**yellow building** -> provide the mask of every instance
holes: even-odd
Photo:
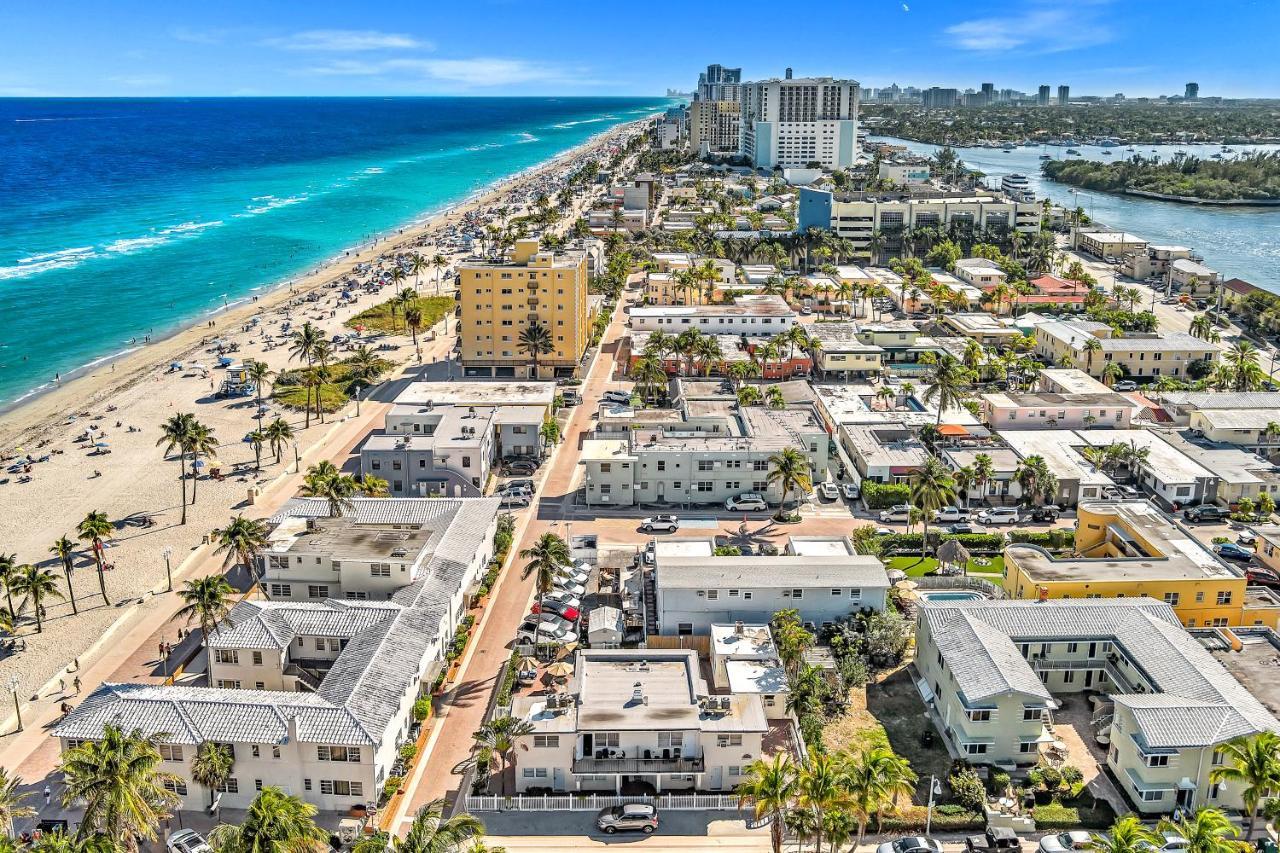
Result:
[[[1112,329],[1104,324],[1086,320],[1044,322],[1035,328],[1035,353],[1050,364],[1077,368],[1096,378],[1102,377],[1108,363],[1114,362],[1120,365],[1126,377],[1150,377],[1166,375],[1185,380],[1191,363],[1198,361],[1216,361],[1224,348],[1219,344],[1201,340],[1185,332],[1165,331],[1146,333],[1133,331],[1117,336]]]
[[[1074,556],[1056,557],[1036,545],[1012,544],[1004,550],[1004,588],[1012,599],[1148,597],[1168,603],[1186,627],[1276,625],[1280,614],[1280,597],[1260,588],[1248,588],[1244,573],[1221,562],[1212,552],[1147,501],[1086,501],[1079,504]]]
[[[587,254],[580,252],[557,253],[540,249],[537,239],[518,240],[508,258],[501,260],[483,259],[466,261],[459,267],[459,287],[462,304],[460,331],[462,346],[461,358],[465,376],[530,377],[534,358],[520,347],[521,331],[533,325],[547,328],[553,350],[537,357],[539,377],[573,375],[590,340],[591,328],[588,316],[588,275]]]

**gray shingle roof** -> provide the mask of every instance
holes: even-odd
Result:
[[[175,743],[226,742],[277,743],[287,736],[290,717],[296,722],[298,739],[311,742],[354,745],[380,744],[402,703],[417,690],[415,681],[428,661],[441,657],[440,639],[453,628],[449,605],[461,587],[472,559],[487,547],[483,539],[499,510],[498,499],[356,499],[353,514],[359,524],[421,524],[431,529],[424,552],[430,555],[414,582],[398,590],[389,603],[327,601],[308,605],[254,602],[235,608],[242,617],[214,643],[232,646],[231,637],[267,648],[278,647],[290,631],[304,634],[309,627],[336,632],[352,628],[350,639],[315,693],[302,693],[128,684],[103,684],[53,730],[56,737],[98,739],[108,724],[152,734],[167,733]],[[274,524],[292,517],[320,517],[329,514],[325,500],[295,498],[271,519]]]
[[[393,619],[402,608],[392,602],[342,601],[330,599],[323,602],[243,601],[232,610],[229,618],[209,637],[209,645],[214,648],[271,648],[284,650],[299,636],[319,636],[349,639],[379,623]]]
[[[967,700],[973,701],[1012,690],[1048,697],[1043,685],[1016,647],[1018,643],[1106,640],[1117,644],[1147,677],[1159,693],[1115,695],[1116,702],[1134,709],[1140,735],[1150,747],[1194,746],[1220,742],[1236,736],[1266,730],[1280,731],[1280,722],[1207,651],[1183,629],[1169,605],[1149,599],[1067,600],[1040,602],[1006,601],[958,602],[923,602],[919,614]]]

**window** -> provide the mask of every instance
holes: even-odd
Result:
[[[260,779],[255,779],[254,782],[255,790],[259,792],[263,790],[263,781]],[[304,779],[304,788],[309,791],[311,788],[310,779]]]
[[[760,460],[758,459],[753,461],[753,471],[768,471],[768,460]]]
[[[964,751],[966,755],[983,755],[987,753],[989,744],[983,743],[966,743],[964,746]]]
[[[719,590],[715,589],[710,590],[706,590],[706,600],[711,601],[718,600],[718,596]]]
[[[238,680],[218,679],[217,683],[217,687],[221,689],[241,689],[241,682]]]
[[[709,471],[713,470],[713,462],[710,460],[699,460],[697,464],[697,471]]]
[[[188,792],[186,781],[181,779],[165,778],[162,783],[165,790],[180,796],[185,796]]]
[[[968,719],[972,722],[989,722],[992,718],[992,713],[991,709],[969,709],[967,712]]]
[[[831,595],[837,597],[842,595],[842,590],[838,588],[832,588],[831,591]]]
[[[738,777],[744,775],[742,766],[736,765],[730,765],[728,768],[728,775],[731,777]]]
[[[666,460],[657,460],[657,471],[661,472],[666,470]],[[602,464],[602,470],[605,468]]]
[[[558,735],[535,735],[533,741],[534,748],[557,748],[559,745],[559,739]]]
[[[261,651],[252,651],[252,664],[255,666],[263,666],[263,656]]]
[[[797,588],[789,590],[783,590],[783,598],[802,599],[803,597],[803,589]]]
[[[681,747],[683,743],[683,732],[657,732],[657,744],[659,748]]]
[[[234,649],[215,649],[215,659],[216,663],[234,665],[238,664],[238,650]]]
[[[849,597],[851,601],[861,601],[861,588],[851,588],[849,591]]]
[[[717,736],[717,747],[725,747],[742,746],[742,734],[721,734]]]
[[[1179,604],[1180,596],[1179,592],[1166,592],[1163,596],[1163,600],[1165,603],[1175,607]]]
[[[181,745],[164,743],[158,743],[157,748],[162,760],[179,762],[183,761],[183,749]]]
[[[252,744],[250,748],[251,748],[251,757],[257,758],[260,757],[260,746],[257,744]]]
[[[678,623],[677,630],[679,635],[692,635],[693,631],[692,623]]]
[[[329,587],[326,585],[308,585],[308,598],[328,598],[329,594]]]
[[[1224,755],[1221,749],[1215,749],[1212,755],[1211,762],[1211,766],[1222,766],[1224,762]]]
[[[361,752],[359,747],[320,745],[317,748],[317,756],[320,761],[355,762],[360,762]]]
[[[1160,790],[1145,790],[1140,792],[1142,801],[1147,802],[1156,802],[1164,799],[1164,791]]]
[[[1074,654],[1078,652],[1079,643],[1072,642],[1067,644],[1067,654]],[[1045,654],[1048,654],[1047,649]]]
[[[1154,754],[1145,756],[1145,762],[1148,767],[1168,767],[1170,762],[1170,755],[1166,754]]]
[[[697,484],[697,491],[703,493],[710,493],[713,489],[713,483],[710,481],[699,481]]]
[[[390,577],[390,570],[391,568],[389,563],[372,563],[370,566],[370,572],[372,577]]]
[[[1229,590],[1223,590],[1217,592],[1216,600],[1218,605],[1227,605],[1231,604],[1232,598],[1232,592]]]
[[[320,785],[322,794],[328,794],[340,796],[344,796],[363,797],[363,788],[362,783],[357,781],[337,780],[321,780]]]
[[[1043,720],[1043,713],[1044,709],[1039,707],[1032,707],[1024,706],[1023,711],[1023,721],[1032,721]]]
[[[547,768],[537,768],[527,767],[522,769],[522,774],[524,778],[548,778],[548,772]]]
[[[1075,679],[1075,672],[1070,670],[1063,671],[1063,684],[1069,684],[1074,683]]]
[[[1038,752],[1038,745],[1036,741],[1022,741],[1019,745],[1019,753],[1026,754]]]
[[[239,794],[239,789],[238,780],[232,776],[232,778],[228,778],[221,784],[216,786],[216,790],[223,793]]]

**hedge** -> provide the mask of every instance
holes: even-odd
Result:
[[[909,503],[911,495],[909,486],[905,484],[883,484],[870,481],[864,481],[861,486],[861,495],[869,509],[886,509],[896,505]]]
[[[912,806],[898,809],[892,814],[885,815],[878,825],[873,817],[868,829],[878,826],[883,833],[900,832],[923,832],[927,818],[927,806]],[[948,814],[943,812],[941,806],[935,806],[930,831],[943,832],[957,832],[984,829],[985,821],[981,815],[963,810],[958,814]]]
[[[1060,549],[1072,547],[1074,543],[1074,537],[1075,531],[1071,528],[1056,528],[1049,531],[1012,530],[1009,534],[1011,542],[1037,545],[1049,549]]]
[[[959,541],[971,554],[995,554],[1000,552],[1004,545],[1003,534],[939,534],[934,530],[930,530],[930,539],[932,543],[951,540]],[[878,537],[882,553],[888,554],[898,552],[919,552],[922,542],[922,534],[888,534]]]

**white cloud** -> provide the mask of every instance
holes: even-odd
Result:
[[[958,48],[982,52],[998,52],[1018,49],[1032,52],[1049,53],[1073,50],[1105,43],[1114,39],[1114,32],[1082,8],[1076,7],[1070,9],[1052,8],[1033,8],[1020,14],[1003,17],[976,19],[960,22],[944,29],[949,41]]]
[[[267,46],[294,51],[349,52],[418,48],[432,49],[430,44],[407,34],[382,32],[371,30],[308,30],[281,37],[266,39],[261,43]]]
[[[408,78],[429,80],[458,85],[465,88],[481,88],[520,84],[553,82],[562,83],[581,82],[581,76],[559,67],[524,60],[486,57],[455,59],[405,58],[376,61],[338,60],[307,68],[304,73],[321,76],[378,76],[403,80]]]

